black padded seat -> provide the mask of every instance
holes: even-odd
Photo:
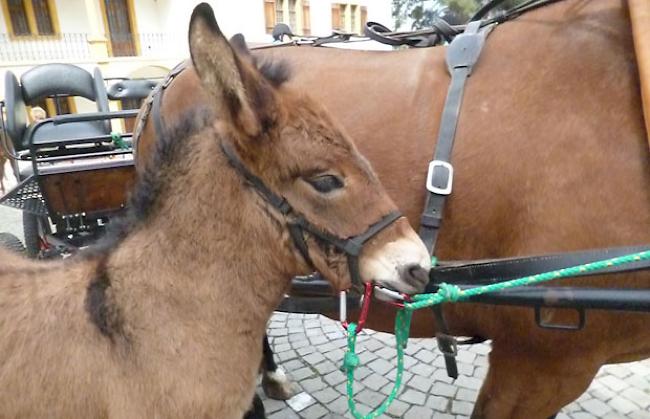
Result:
[[[24,138],[27,139],[27,134],[34,130],[33,144],[39,147],[46,147],[50,144],[54,144],[66,140],[71,142],[80,141],[99,136],[105,136],[108,134],[103,123],[93,122],[75,122],[58,125],[48,124],[41,125],[38,129],[34,129],[35,125],[30,126],[27,130]],[[28,148],[29,144],[23,144],[24,148]]]
[[[19,82],[11,72],[6,72],[5,81],[6,125],[8,134],[17,152],[29,149],[29,136],[34,134],[34,144],[41,147],[67,140],[77,143],[87,138],[92,143],[92,137],[109,135],[111,130],[110,121],[93,121],[54,125],[50,123],[45,124],[34,130],[35,124],[28,125],[26,113],[26,106],[34,106],[45,97],[59,95],[80,96],[96,103],[97,111],[102,112],[109,112],[107,92],[100,70],[95,68],[93,75],[76,65],[55,63],[37,66],[24,73]]]
[[[144,79],[134,80],[125,79],[116,82],[109,86],[107,90],[109,100],[136,99],[143,99],[147,97],[159,82]]]

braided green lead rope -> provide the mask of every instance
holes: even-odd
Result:
[[[354,399],[354,370],[359,364],[359,359],[355,352],[355,348],[357,335],[356,330],[356,324],[352,323],[348,325],[348,350],[345,355],[343,365],[347,375],[347,382],[348,404],[350,411],[355,418],[360,419],[372,419],[376,418],[384,413],[392,403],[397,396],[401,383],[404,366],[403,361],[404,350],[408,339],[412,314],[412,310],[399,310],[396,316],[395,327],[395,331],[397,351],[397,370],[394,385],[392,391],[380,406],[376,409],[364,415],[357,411]]]
[[[128,149],[129,147],[127,143],[123,140],[122,135],[118,132],[112,132],[110,133],[111,139],[117,148],[122,149]]]
[[[347,384],[348,406],[353,417],[357,419],[374,419],[381,415],[385,412],[396,397],[402,381],[404,349],[408,340],[412,315],[414,310],[425,308],[446,302],[453,302],[465,300],[473,296],[499,291],[511,288],[541,283],[552,280],[576,276],[586,272],[600,270],[609,267],[622,265],[650,259],[650,250],[548,272],[483,286],[462,290],[458,286],[442,283],[436,293],[422,294],[412,296],[412,302],[404,302],[404,308],[397,312],[395,327],[395,332],[397,351],[397,371],[394,386],[390,394],[378,408],[364,415],[357,411],[354,399],[354,370],[359,364],[359,359],[356,353],[356,324],[352,323],[348,326],[348,349],[345,355],[343,365],[347,375]]]

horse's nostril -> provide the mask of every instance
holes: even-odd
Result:
[[[403,279],[408,283],[417,287],[422,288],[428,283],[428,270],[424,268],[419,264],[411,264],[403,267],[402,271],[403,273]]]

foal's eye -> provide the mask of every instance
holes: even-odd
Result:
[[[321,193],[326,193],[331,192],[344,186],[342,180],[336,176],[332,175],[322,175],[320,176],[314,177],[306,180],[315,190]]]

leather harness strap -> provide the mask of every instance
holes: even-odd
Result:
[[[137,153],[137,145],[144,129],[144,127],[151,114],[153,119],[155,133],[153,134],[156,138],[163,134],[166,129],[161,110],[164,91],[171,83],[175,77],[188,67],[188,61],[182,61],[173,68],[160,83],[156,86],[145,100],[142,109],[141,113],[137,121],[137,124],[133,132],[133,143],[134,153]]]
[[[451,74],[451,80],[441,119],[439,133],[434,156],[429,165],[426,188],[429,192],[425,202],[425,208],[421,218],[420,236],[430,253],[434,252],[447,196],[451,193],[453,180],[453,167],[451,163],[453,144],[457,127],[465,84],[479,56],[485,41],[486,31],[479,31],[481,21],[470,22],[464,33],[456,36],[448,48],[446,57],[448,69]]]
[[[364,245],[370,240],[403,216],[399,211],[392,211],[370,226],[362,233],[356,236],[347,238],[340,238],[316,227],[301,215],[294,211],[289,203],[282,197],[276,194],[265,185],[261,179],[251,173],[240,160],[234,150],[222,142],[221,147],[229,162],[264,199],[284,216],[290,216],[291,221],[286,224],[294,244],[306,263],[314,267],[305,238],[305,233],[308,233],[322,241],[328,243],[346,255],[352,284],[358,286],[362,284],[359,268],[359,257]],[[153,119],[156,137],[163,135],[166,129],[162,113],[162,103],[164,91],[171,83],[175,77],[188,67],[188,61],[183,61],[177,65],[153,91],[146,100],[141,117],[134,133],[134,148],[137,144],[145,123],[150,115]]]
[[[650,2],[647,0],[628,0],[628,6],[632,28],[638,70],[640,81],[641,93],[646,129],[646,134],[648,138],[648,144],[650,147]]]
[[[529,276],[570,267],[648,250],[649,245],[597,249],[584,251],[544,255],[491,260],[480,260],[468,262],[460,262],[442,263],[431,271],[429,289],[436,289],[436,284],[445,283],[457,285],[464,285],[481,286],[510,280],[525,276]],[[650,269],[650,260],[643,260],[629,264],[609,267],[601,270],[587,271],[574,276],[578,277],[631,272]]]
[[[438,138],[433,159],[429,165],[426,188],[429,192],[426,198],[424,211],[421,217],[421,224],[419,234],[430,254],[434,254],[447,196],[451,193],[453,181],[453,168],[451,161],[454,140],[466,81],[471,74],[473,68],[479,57],[489,30],[480,30],[482,21],[474,21],[469,23],[463,33],[456,36],[447,49],[446,62],[451,76],[451,80],[442,114]],[[457,341],[450,333],[442,312],[442,305],[436,305],[432,307],[437,327],[436,337],[439,349],[443,353],[448,375],[455,379],[459,375],[455,357],[457,353]]]
[[[451,193],[453,181],[453,167],[451,163],[452,150],[465,84],[479,56],[489,29],[480,31],[481,21],[473,21],[468,24],[464,33],[455,37],[447,51],[447,65],[452,77],[442,115],[438,139],[434,158],[429,165],[426,186],[429,192],[421,219],[420,236],[429,250],[433,255],[441,224],[446,197]],[[632,247],[598,249],[579,252],[483,261],[442,263],[432,268],[426,292],[435,292],[441,283],[478,286],[536,274],[645,250],[649,245]],[[444,356],[448,375],[456,379],[458,374],[455,358],[458,342],[450,333],[444,318],[441,304],[433,307],[437,329],[436,337],[440,349]],[[610,274],[650,269],[650,261],[643,261],[632,265],[623,267],[614,267],[583,275]],[[476,337],[462,343],[476,343]],[[535,3],[535,8],[544,2]]]
[[[371,239],[402,217],[401,213],[395,210],[388,213],[371,225],[363,232],[355,236],[343,238],[335,235],[314,225],[301,214],[295,210],[287,200],[270,189],[261,179],[251,172],[241,160],[229,142],[221,141],[220,146],[229,163],[264,200],[286,218],[286,223],[295,246],[307,264],[315,269],[305,239],[305,232],[321,241],[332,246],[347,257],[348,268],[352,285],[357,286],[362,286],[362,279],[360,273],[358,260],[364,245]]]

